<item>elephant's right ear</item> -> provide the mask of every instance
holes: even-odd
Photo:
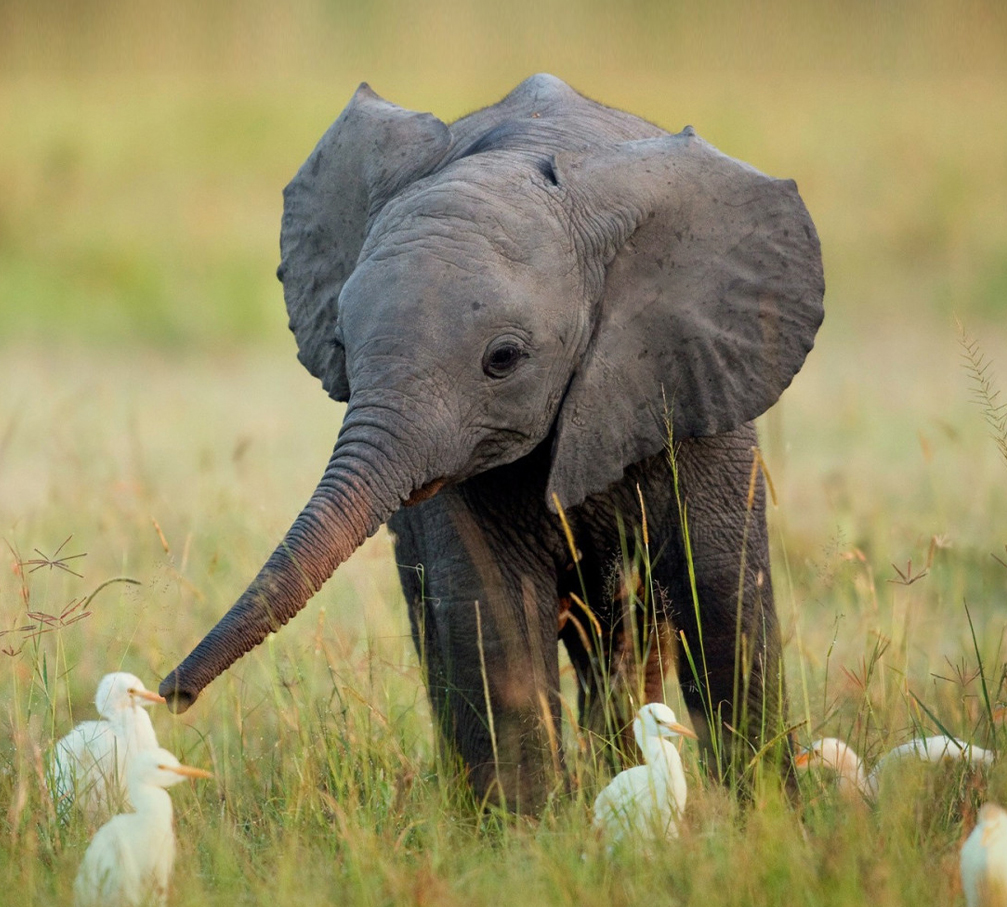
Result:
[[[370,223],[387,202],[408,185],[435,170],[452,144],[449,128],[433,115],[405,110],[382,99],[363,82],[335,123],[330,127],[284,191],[284,210],[281,228],[281,263],[276,274],[283,284],[290,327],[297,339],[299,359],[336,400],[347,401],[349,392],[345,371],[345,353],[335,334],[338,298],[342,288],[355,266]]]

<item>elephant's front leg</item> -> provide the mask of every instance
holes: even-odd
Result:
[[[414,637],[427,677],[429,697],[444,740],[463,758],[475,795],[520,812],[537,812],[562,779],[555,578],[546,559],[523,547],[522,541],[483,517],[462,492],[450,488],[424,504],[400,512],[392,522],[401,577],[409,605]]]
[[[753,448],[758,444],[753,426],[748,425],[732,433],[685,442],[676,450],[680,490],[687,505],[687,517],[699,616],[682,569],[675,598],[676,623],[683,632],[691,657],[678,660],[681,686],[698,732],[725,770],[731,764],[735,774],[770,742],[778,738],[785,755],[788,741],[780,737],[787,714],[779,627],[773,600],[765,512],[765,496],[761,474],[752,477]]]

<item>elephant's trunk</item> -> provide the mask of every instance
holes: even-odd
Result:
[[[158,687],[174,712],[185,712],[208,683],[293,617],[320,588],[342,562],[386,521],[427,477],[410,475],[411,469],[390,465],[389,452],[399,446],[395,434],[377,427],[373,418],[358,411],[353,419],[349,413],[322,480],[280,544],[239,599],[189,655]]]

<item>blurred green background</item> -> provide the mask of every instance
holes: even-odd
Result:
[[[803,631],[811,666],[836,643],[822,635],[845,613],[840,653],[856,659],[875,630],[906,642],[921,677],[941,654],[971,650],[961,601],[984,604],[978,626],[999,646],[1005,570],[989,555],[1004,553],[1007,474],[963,368],[955,316],[1005,376],[1007,356],[1007,5],[998,2],[826,3],[484,2],[263,3],[0,2],[0,535],[23,555],[53,551],[69,535],[89,556],[88,582],[127,571],[147,583],[144,600],[158,615],[155,635],[137,636],[127,627],[154,626],[121,601],[128,618],[97,614],[86,633],[142,672],[166,673],[245,587],[308,496],[331,451],[341,414],[296,360],[276,273],[282,189],[362,79],[395,103],[452,119],[498,99],[532,72],[551,71],[592,97],[647,117],[673,131],[689,123],[719,148],[774,175],[795,178],[821,234],[826,273],[826,321],[803,371],[760,427],[780,506],[771,513],[778,595],[788,634]],[[381,534],[318,595],[311,611],[327,603],[342,635],[365,624],[397,642],[391,663],[411,660],[387,537]],[[931,570],[907,631],[904,602],[886,582],[910,561]],[[0,574],[4,626],[16,626],[22,603],[11,575]],[[162,571],[174,579],[171,593],[157,585]],[[286,646],[305,641],[290,630]]]
[[[1000,2],[783,3],[565,2],[310,2],[41,2],[0,3],[0,343],[72,341],[108,346],[131,342],[188,348],[288,342],[276,268],[282,188],[362,79],[391,101],[451,119],[497,99],[533,71],[551,71],[598,100],[644,115],[673,131],[689,123],[721,149],[775,175],[795,177],[821,232],[826,263],[829,330],[844,324],[890,330],[925,319],[999,319],[1007,309],[1007,9]]]

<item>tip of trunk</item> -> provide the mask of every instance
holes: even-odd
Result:
[[[159,694],[164,697],[169,710],[176,714],[184,713],[194,703],[198,696],[198,691],[192,691],[181,688],[176,677],[176,672],[172,672],[169,676],[164,679],[159,686]]]
[[[352,430],[352,416],[349,412],[327,468],[311,498],[276,549],[243,594],[181,664],[165,678],[158,688],[172,712],[183,713],[193,704],[202,689],[248,651],[290,620],[333,573],[402,503],[403,489],[378,480],[378,471],[370,465],[379,446],[371,436],[374,420],[365,408],[362,429]],[[407,471],[400,484],[412,488],[412,476]],[[396,476],[393,462],[387,468]]]

